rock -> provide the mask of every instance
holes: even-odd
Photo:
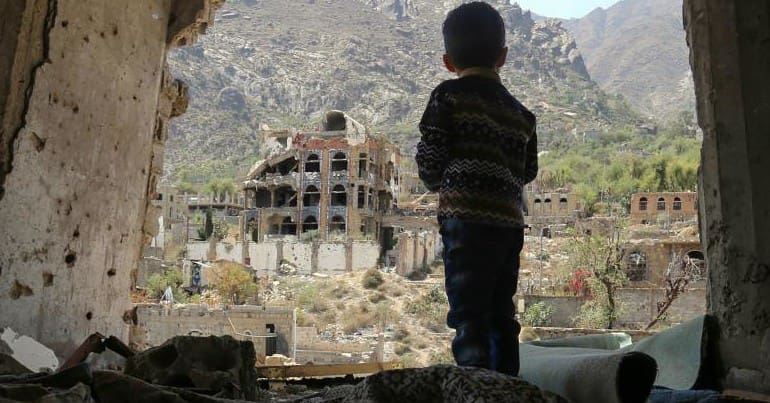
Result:
[[[46,347],[30,337],[17,334],[10,328],[0,329],[0,339],[4,344],[3,350],[6,350],[8,355],[33,372],[44,372],[55,371],[59,365],[59,361],[52,350]]]
[[[219,395],[228,398],[252,400],[256,397],[256,372],[255,368],[256,354],[252,342],[238,341],[229,336],[218,337],[212,336],[206,338],[190,336],[178,336],[157,347],[147,350],[128,359],[125,370],[126,374],[154,384],[179,387],[190,387],[215,392],[223,392]]]

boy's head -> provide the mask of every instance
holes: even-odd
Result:
[[[476,1],[462,5],[449,12],[442,28],[446,52],[444,59],[448,69],[453,72],[473,67],[497,68],[504,63],[507,51],[505,44],[505,27],[502,17],[492,6],[483,2]]]

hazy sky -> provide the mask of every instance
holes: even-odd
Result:
[[[528,9],[537,14],[547,17],[570,18],[576,18],[581,17],[598,7],[607,8],[620,0],[513,0],[520,4],[524,9]]]

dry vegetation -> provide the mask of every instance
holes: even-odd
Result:
[[[452,362],[449,344],[453,335],[445,325],[446,312],[448,308],[443,288],[443,277],[439,276],[444,270],[434,269],[434,274],[422,281],[410,281],[398,275],[375,270],[342,274],[328,277],[304,276],[293,276],[275,277],[262,282],[265,286],[261,296],[267,305],[276,304],[284,305],[289,304],[298,307],[298,326],[314,326],[329,340],[341,340],[348,341],[362,333],[384,331],[387,343],[386,350],[391,359],[400,359],[407,366],[423,366],[432,364]]]

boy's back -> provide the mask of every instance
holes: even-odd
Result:
[[[443,82],[433,92],[420,124],[423,139],[418,145],[417,159],[420,176],[429,189],[440,193],[438,219],[456,218],[475,222],[522,228],[524,224],[521,209],[521,190],[523,185],[532,181],[537,174],[537,153],[534,115],[516,100],[496,78],[482,74],[465,74],[460,78]]]
[[[449,303],[447,325],[457,330],[451,346],[457,365],[488,368],[515,376],[519,371],[518,342],[519,326],[515,319],[513,297],[517,286],[520,252],[523,246],[522,187],[537,175],[537,146],[535,117],[512,96],[501,83],[498,73],[507,55],[504,23],[498,12],[486,3],[472,2],[460,6],[449,13],[443,27],[445,47],[444,63],[449,71],[457,74],[459,78],[443,82],[433,91],[420,124],[422,136],[416,157],[420,177],[430,190],[439,192],[439,220],[444,247],[445,287]]]

